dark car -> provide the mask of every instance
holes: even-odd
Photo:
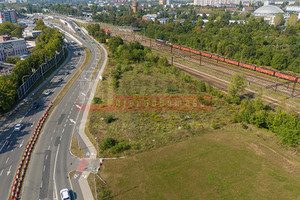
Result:
[[[34,102],[31,107],[31,109],[37,109],[39,106],[40,105],[36,102]]]
[[[6,139],[5,145],[8,146],[9,146],[10,142],[7,140]]]
[[[69,75],[71,73],[69,72],[65,72],[64,75]]]
[[[78,52],[78,56],[82,55],[80,54],[82,53]]]

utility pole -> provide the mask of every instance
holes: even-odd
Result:
[[[294,95],[295,88],[296,84],[296,82],[295,80],[293,87],[291,97],[295,96]]]
[[[200,61],[199,59],[200,63],[200,67],[201,65],[201,60],[202,62],[201,54],[200,52]]]
[[[149,38],[150,40],[150,49],[152,49],[151,46],[151,38]]]

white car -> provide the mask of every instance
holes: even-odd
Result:
[[[71,200],[69,193],[69,190],[67,189],[63,189],[60,191],[61,199],[64,200]]]
[[[22,123],[19,123],[15,125],[14,130],[15,131],[20,131],[22,129],[23,125]]]
[[[45,95],[47,96],[50,95],[51,91],[50,89],[47,89],[44,94]]]

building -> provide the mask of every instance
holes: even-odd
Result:
[[[159,5],[166,5],[166,0],[159,0]]]
[[[0,23],[10,22],[13,23],[17,23],[17,18],[15,10],[0,10]]]
[[[253,11],[253,7],[243,7],[242,11],[245,12],[249,11]]]
[[[172,0],[166,0],[166,5],[171,5],[172,4]]]
[[[135,0],[132,4],[133,9],[133,13],[136,13],[137,11],[138,4]]]
[[[245,0],[194,0],[194,5],[207,6],[215,6],[227,4],[239,4],[240,2],[240,1],[244,2]]]
[[[275,16],[279,13],[283,14],[285,17],[285,14],[283,10],[282,10],[278,7],[271,5],[264,5],[253,12],[253,15],[257,17],[263,17],[265,21],[273,25]]]
[[[157,17],[157,14],[149,14],[145,15],[141,18],[144,20],[150,20],[155,21]]]
[[[286,9],[284,9],[288,12],[290,12],[299,13],[300,11],[300,6],[286,6]]]
[[[8,35],[4,35],[0,36],[0,61],[5,61],[7,56],[8,57],[20,56],[28,53],[25,40],[22,38],[18,38],[12,37]]]

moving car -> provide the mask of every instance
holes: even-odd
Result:
[[[63,200],[70,200],[71,199],[69,194],[69,190],[65,188],[66,189],[62,189],[60,192],[61,198]]]
[[[22,123],[19,123],[15,125],[14,130],[15,131],[20,131],[22,129],[23,125]]]
[[[36,102],[34,102],[31,107],[32,110],[33,108],[33,110],[38,108],[39,106],[40,105]]]
[[[44,94],[45,95],[47,96],[50,95],[51,91],[50,89],[47,89]]]

